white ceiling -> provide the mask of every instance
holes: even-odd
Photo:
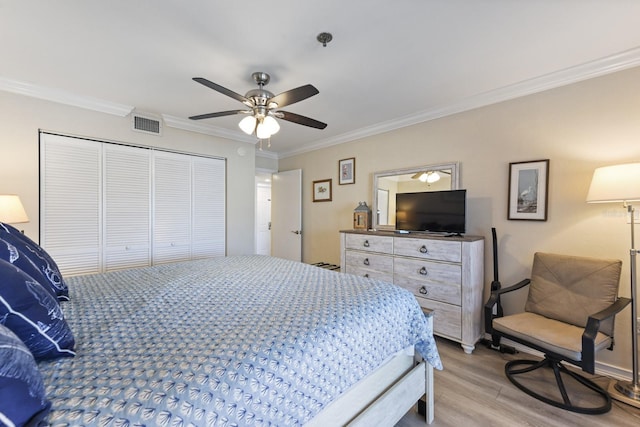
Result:
[[[244,108],[243,104],[192,81],[192,77],[203,77],[241,94],[256,87],[250,76],[256,70],[271,74],[270,91],[277,94],[310,82],[321,93],[284,109],[328,123],[327,129],[319,130],[281,121],[281,131],[272,138],[270,152],[281,157],[381,132],[622,69],[640,65],[640,0],[325,0],[318,2],[298,0],[255,1],[169,0],[0,0],[0,89],[126,116],[131,109],[160,115],[168,125],[251,142],[237,127],[239,115],[193,122],[187,119],[191,115]],[[322,31],[333,33],[333,40],[324,48],[315,38]]]

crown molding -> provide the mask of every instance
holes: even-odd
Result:
[[[256,157],[260,157],[264,158],[273,159],[277,160],[279,157],[277,153],[257,149],[255,153]]]
[[[240,142],[247,142],[255,145],[258,142],[256,138],[247,135],[239,131],[233,131],[187,119],[164,114],[162,114],[163,121],[167,126],[180,129],[228,139]]]
[[[330,138],[322,140],[314,144],[280,153],[278,158],[285,158],[379,134],[482,107],[560,87],[634,67],[640,66],[640,47],[638,47],[613,55],[503,87],[483,93],[449,104],[383,122]]]
[[[640,66],[640,46],[616,54],[493,90],[463,99],[455,102],[390,120],[325,139],[303,147],[279,153],[256,151],[256,155],[277,159],[289,157],[387,132],[482,107],[560,87],[634,67]],[[129,115],[135,107],[90,97],[77,95],[64,90],[49,88],[15,80],[0,77],[0,90],[123,117]],[[258,140],[239,131],[232,131],[182,118],[161,114],[166,126],[242,142],[256,144]]]
[[[90,97],[77,95],[61,89],[49,88],[29,83],[0,77],[0,90],[63,104],[96,111],[123,117],[127,116],[135,107],[126,105]]]

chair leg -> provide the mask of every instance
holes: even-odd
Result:
[[[562,363],[545,357],[542,361],[526,360],[516,360],[508,362],[505,366],[505,373],[507,377],[514,385],[527,394],[537,399],[553,406],[574,412],[588,414],[600,414],[608,412],[611,408],[611,398],[607,391],[585,377],[567,369]],[[553,370],[557,386],[562,397],[562,401],[552,399],[549,397],[541,395],[526,387],[515,378],[516,375],[527,373],[545,367]],[[565,374],[570,376],[580,383],[600,396],[604,402],[601,406],[591,407],[577,406],[572,404],[563,381],[561,374]]]

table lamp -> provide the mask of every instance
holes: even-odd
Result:
[[[17,195],[0,195],[0,221],[10,224],[30,222],[20,199]]]

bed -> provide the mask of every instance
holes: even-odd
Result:
[[[431,319],[423,314],[413,295],[397,286],[276,258],[256,255],[206,259],[68,278],[69,300],[60,304],[75,339],[75,356],[37,362],[51,407],[47,420],[52,426],[198,426],[373,425],[392,425],[427,392],[426,422],[433,420],[433,370],[442,368],[433,336]]]

